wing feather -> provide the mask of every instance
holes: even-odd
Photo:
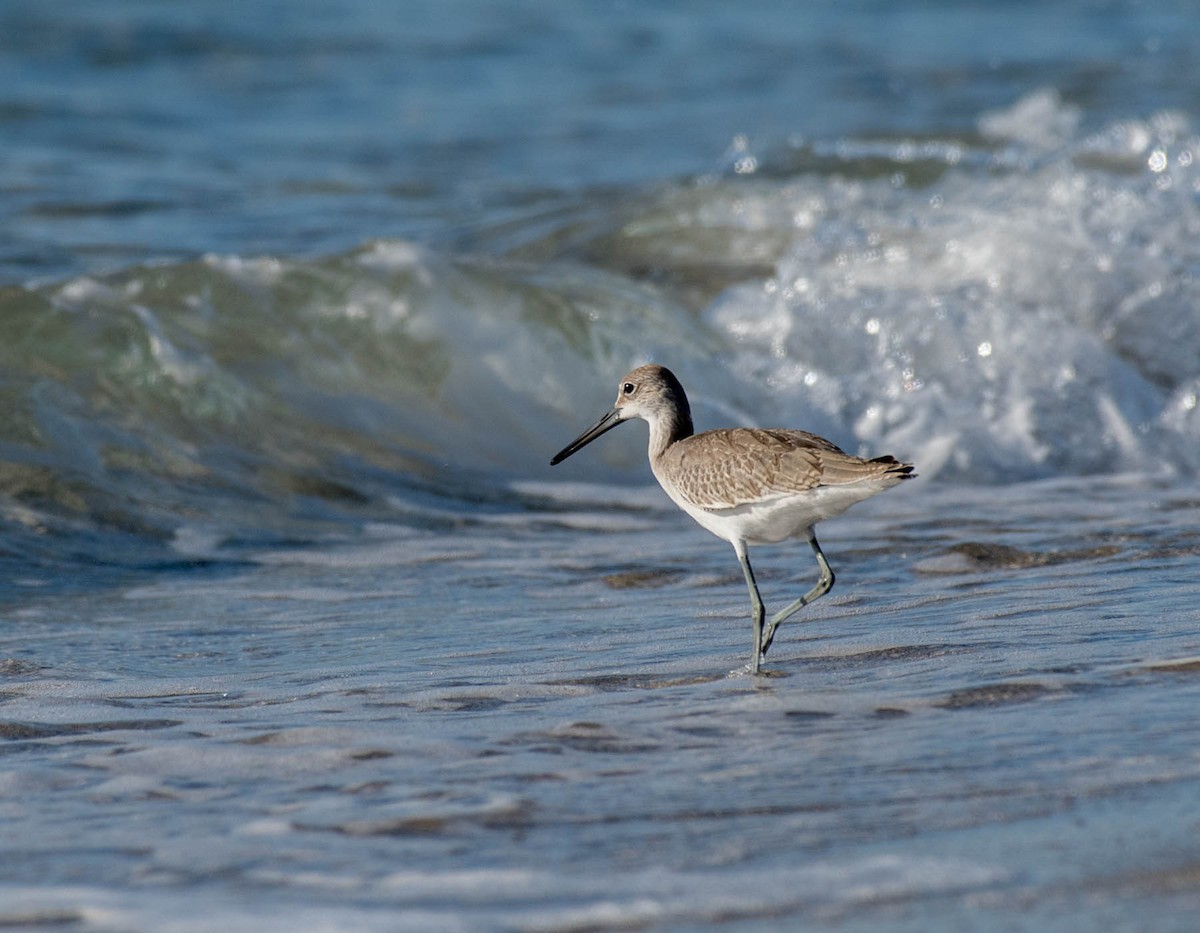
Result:
[[[910,475],[912,467],[887,456],[868,460],[849,455],[824,438],[803,431],[738,428],[709,431],[679,440],[666,451],[656,469],[689,501],[702,509],[721,510],[777,496],[794,495],[822,486],[843,485],[874,480],[891,485]]]

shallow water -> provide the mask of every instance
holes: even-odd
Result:
[[[1200,303],[1200,17],[1174,1],[952,4],[462,3],[335,1],[299,6],[99,1],[0,8],[0,341],[0,926],[91,930],[502,929],[1188,930],[1200,904],[1196,748]],[[547,458],[609,406],[620,373],[649,359],[671,366],[687,388],[699,429],[736,424],[808,428],[853,451],[915,461],[920,477],[818,529],[838,586],[779,632],[762,677],[749,677],[748,598],[734,555],[648,487],[644,427],[624,427],[553,470]],[[804,544],[752,553],[765,600],[777,608],[809,587],[817,570]]]
[[[242,569],[180,573],[87,596],[52,597],[10,615],[3,698],[4,920],[102,929],[476,928],[569,929],[676,926],[955,929],[963,925],[1176,930],[1197,906],[1194,802],[1200,783],[1195,564],[1197,501],[1177,485],[1133,477],[949,490],[911,484],[831,526],[822,539],[840,579],[833,593],[781,629],[762,678],[747,676],[748,603],[733,554],[646,490],[616,522],[602,502],[627,490],[594,488],[592,504],[469,524],[449,534],[380,526],[358,543],[263,552]],[[806,547],[774,547],[755,553],[765,599],[777,605],[815,576]],[[201,916],[175,910],[179,896],[206,903]]]

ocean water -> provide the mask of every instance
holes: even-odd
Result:
[[[0,927],[87,930],[1191,930],[1200,904],[1200,582],[1200,81],[1200,18],[1172,2],[734,4],[325,2],[302,5],[100,1],[0,7],[0,516]],[[698,425],[802,426],[855,451],[913,460],[921,476],[818,529],[838,586],[781,628],[761,676],[750,677],[748,601],[733,551],[675,510],[648,475],[644,426],[623,427],[553,470],[547,459],[611,404],[620,375],[647,359],[670,365],[688,389]],[[768,609],[808,589],[817,570],[803,543],[753,551]]]

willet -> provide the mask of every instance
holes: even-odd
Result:
[[[888,456],[866,459],[850,455],[822,437],[798,430],[741,428],[721,429],[694,434],[689,404],[682,385],[668,369],[651,363],[632,370],[620,382],[616,404],[597,422],[552,458],[551,465],[557,464],[621,422],[640,417],[649,423],[649,461],[654,475],[667,495],[702,527],[733,544],[751,597],[754,640],[750,668],[756,674],[780,624],[831,589],[836,579],[812,531],[817,522],[838,515],[851,506],[914,476],[913,465]],[[747,545],[778,543],[796,537],[809,541],[821,573],[816,584],[804,595],[772,616],[764,629],[764,608],[747,554]]]

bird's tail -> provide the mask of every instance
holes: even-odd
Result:
[[[915,473],[913,464],[899,461],[890,455],[872,458],[869,462],[888,466],[882,475],[893,476],[900,480],[915,478],[919,475]]]

